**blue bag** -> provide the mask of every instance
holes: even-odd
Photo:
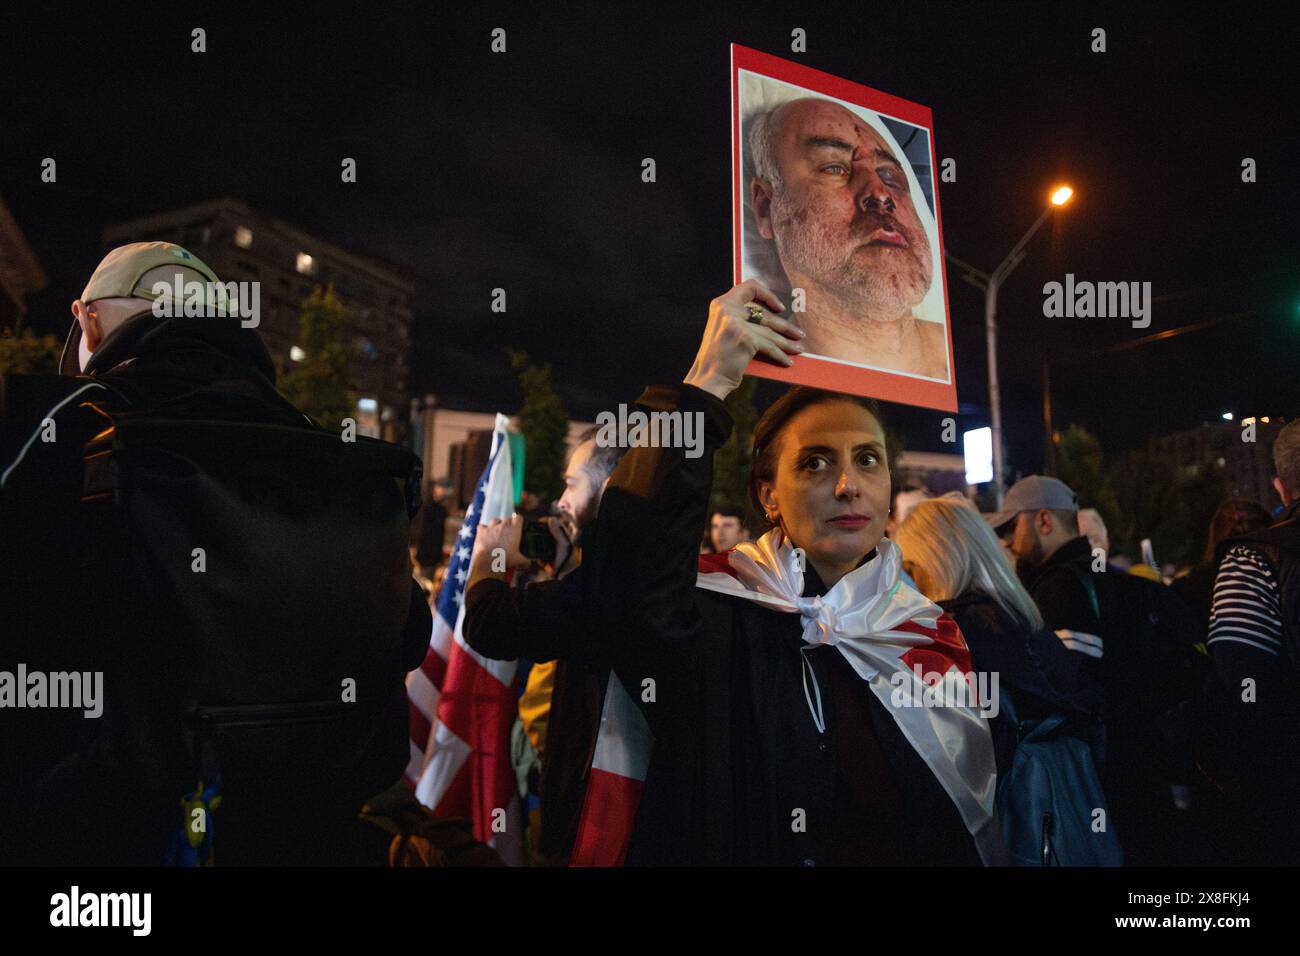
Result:
[[[1070,730],[1066,716],[1056,714],[1040,720],[1019,722],[1009,695],[1002,694],[1000,705],[1004,714],[1017,729],[1017,744],[1010,769],[998,782],[996,792],[997,810],[1011,866],[1121,866],[1124,857],[1106,811],[1104,831],[1094,831],[1094,811],[1108,809],[1088,742]]]

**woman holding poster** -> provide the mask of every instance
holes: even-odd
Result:
[[[872,400],[800,387],[790,390],[765,413],[755,430],[752,491],[773,527],[760,539],[719,555],[698,555],[698,533],[707,518],[714,454],[732,427],[723,403],[756,355],[785,364],[801,351],[801,330],[780,316],[786,305],[753,279],[714,300],[697,358],[682,385],[648,388],[639,399],[642,409],[700,415],[704,421],[705,454],[693,457],[680,448],[633,446],[609,482],[588,554],[589,593],[609,625],[607,651],[626,696],[611,692],[610,698],[634,700],[653,738],[626,860],[630,863],[699,864],[985,864],[1001,861],[1001,843],[992,814],[995,773],[991,736],[974,691],[969,652],[953,620],[902,580],[898,551],[883,535],[888,515],[890,480],[882,427]],[[608,703],[604,726],[618,729],[620,746],[637,749],[625,715],[611,714]],[[589,806],[604,826],[596,839],[616,843],[612,814]],[[596,769],[637,763],[608,758],[609,748],[598,745]],[[579,861],[622,856],[577,853]]]

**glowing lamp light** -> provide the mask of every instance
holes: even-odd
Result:
[[[1051,203],[1056,206],[1063,206],[1070,201],[1073,195],[1073,189],[1069,186],[1063,185],[1056,189],[1051,196]]]

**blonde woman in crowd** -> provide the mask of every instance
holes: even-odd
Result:
[[[1083,717],[1097,713],[1097,702],[1087,692],[1078,670],[1079,655],[1070,653],[1056,635],[1045,628],[1040,611],[1003,556],[997,537],[977,511],[965,501],[944,497],[922,501],[913,508],[894,536],[902,555],[902,564],[923,594],[944,609],[956,621],[969,646],[975,671],[998,675],[1000,694],[1012,696],[1020,721],[1039,719],[1049,714],[1069,713]],[[994,718],[992,730],[999,772],[1006,770],[1016,743],[1015,728],[1001,718]]]

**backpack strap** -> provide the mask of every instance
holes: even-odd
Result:
[[[1096,584],[1091,570],[1085,571],[1076,561],[1071,561],[1066,564],[1083,587],[1089,598],[1094,615],[1098,622],[1104,624],[1101,611]]]
[[[3,386],[0,390],[0,407],[6,420],[18,422],[18,432],[5,442],[5,461],[0,462],[0,488],[4,487],[26,459],[40,436],[60,412],[78,404],[110,391],[103,383],[84,377],[70,379],[52,376],[16,376],[5,376]]]

